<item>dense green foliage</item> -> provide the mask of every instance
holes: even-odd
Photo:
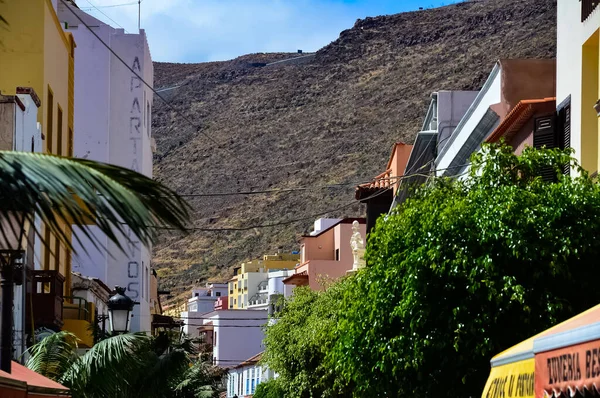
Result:
[[[339,389],[335,373],[331,372],[330,368],[325,360],[328,353],[333,346],[333,337],[332,332],[335,328],[338,321],[338,317],[336,304],[342,300],[345,287],[344,281],[332,285],[324,292],[315,292],[306,287],[295,288],[293,296],[286,301],[276,323],[267,328],[264,343],[266,348],[263,358],[270,368],[279,374],[279,387],[284,389],[286,397],[324,397],[337,396],[344,391]]]
[[[297,385],[318,386],[321,380],[333,381],[337,388],[328,395],[344,396],[340,386],[351,389],[354,397],[377,396],[413,396],[472,397],[480,395],[489,372],[489,360],[491,356],[550,326],[600,302],[600,293],[595,285],[600,276],[597,260],[600,256],[600,241],[594,238],[600,233],[600,189],[565,152],[527,148],[519,158],[507,147],[487,146],[473,160],[469,178],[465,180],[436,179],[393,212],[379,219],[368,240],[366,255],[368,266],[336,287],[335,298],[328,301],[328,318],[316,319],[310,306],[326,306],[318,300],[291,299],[274,329],[287,324],[310,336],[293,335],[285,349],[285,335],[267,331],[266,361],[276,371],[286,370],[282,358],[288,357],[294,373],[281,373]],[[556,172],[556,182],[546,182],[536,176],[548,165]],[[579,177],[563,176],[560,170],[570,160]],[[319,332],[319,338],[311,338],[312,330]],[[313,344],[303,348],[298,341]],[[291,393],[285,396],[312,396]]]
[[[273,379],[266,382],[259,384],[256,388],[253,398],[280,398],[285,397],[285,390],[282,385],[282,380],[278,379]]]
[[[77,355],[77,338],[68,332],[59,332],[45,338],[31,348],[27,367],[70,388],[73,398],[138,398],[209,398],[216,397],[221,389],[224,371],[204,362],[191,362],[195,352],[193,344],[189,339],[163,333],[153,337],[142,334],[126,334],[112,336],[102,340],[93,346],[91,350],[81,357]]]

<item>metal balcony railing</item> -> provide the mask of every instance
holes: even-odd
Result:
[[[582,4],[581,13],[581,22],[584,22],[596,8],[600,2],[600,0],[580,0]]]

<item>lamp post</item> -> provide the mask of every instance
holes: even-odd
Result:
[[[130,324],[130,314],[133,309],[135,302],[125,294],[125,289],[115,285],[115,294],[111,297],[109,299],[107,304],[109,316],[109,324],[113,333],[120,334],[129,332]]]
[[[14,270],[16,262],[22,259],[24,251],[23,244],[28,220],[25,212],[9,211],[0,215],[0,288],[2,292],[0,327],[0,370],[11,373],[11,365],[13,353],[13,332]]]

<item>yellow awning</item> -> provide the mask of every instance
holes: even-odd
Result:
[[[535,398],[534,383],[535,366],[534,353],[534,340],[545,335],[561,330],[568,325],[578,321],[582,322],[586,322],[590,317],[594,317],[596,312],[600,309],[600,304],[570,319],[552,327],[494,356],[491,361],[491,372],[481,398],[509,397],[528,397]]]
[[[497,398],[504,397],[527,398],[535,398],[535,362],[534,358],[527,359],[491,368],[491,372],[483,392],[482,398]]]

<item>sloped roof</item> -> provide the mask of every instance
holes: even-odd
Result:
[[[254,365],[260,361],[264,352],[265,351],[263,351],[250,358],[236,366],[233,368],[239,368],[247,366],[251,366]]]
[[[28,391],[45,393],[57,396],[71,396],[68,388],[27,368],[20,364],[12,360],[11,373],[7,373],[3,371],[0,371],[0,376],[27,383],[28,387]]]
[[[557,101],[553,96],[548,98],[523,100],[518,103],[508,114],[504,119],[490,135],[486,140],[486,142],[491,143],[498,142],[502,138],[510,139],[515,133],[519,131],[528,120],[539,110],[539,111],[543,110],[544,106]]]

